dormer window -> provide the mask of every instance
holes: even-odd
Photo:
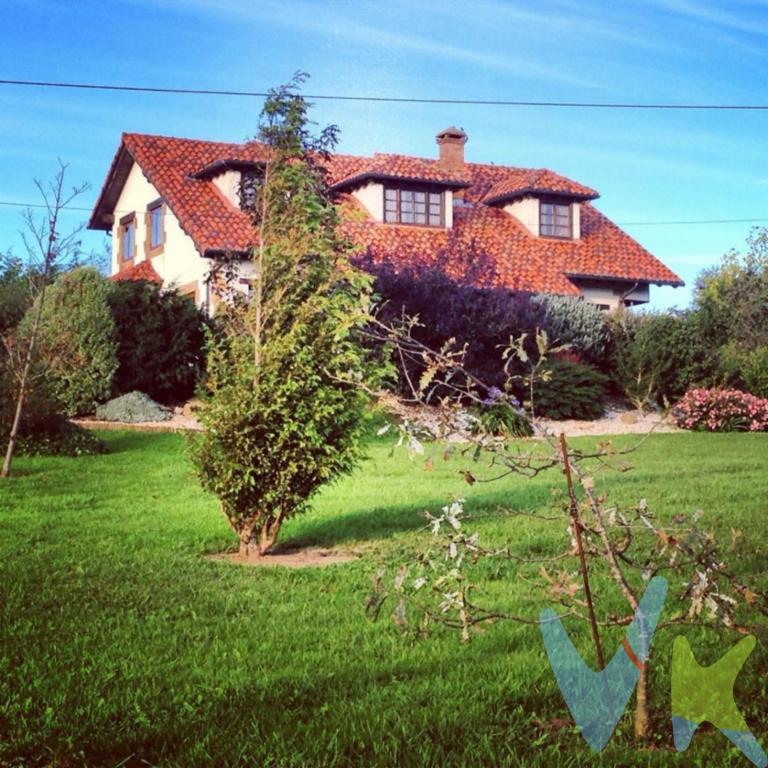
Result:
[[[573,238],[573,227],[572,206],[568,203],[556,202],[540,200],[539,234],[543,237],[547,237],[569,239]]]
[[[416,188],[400,186],[396,187],[386,186],[384,190],[384,221],[388,223],[440,227],[445,226],[444,193],[433,189]]]

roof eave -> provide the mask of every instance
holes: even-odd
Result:
[[[684,287],[686,283],[682,280],[673,280],[648,277],[629,277],[616,275],[564,272],[569,279],[585,279],[603,281],[613,281],[634,282],[640,284],[653,284],[659,286]]]
[[[135,160],[123,140],[117,150],[98,198],[95,204],[87,225],[87,229],[107,231],[111,229],[114,219],[114,209],[125,181]],[[115,192],[116,186],[120,188]]]
[[[513,201],[527,196],[544,195],[549,195],[571,199],[575,202],[588,202],[599,198],[599,193],[595,192],[591,193],[575,193],[566,191],[544,188],[528,187],[514,192],[494,196],[483,200],[482,202],[487,205],[494,205]]]
[[[222,160],[218,160],[208,164],[199,170],[190,174],[190,178],[201,180],[209,180],[222,173],[231,170],[243,172],[257,170],[264,167],[264,162],[242,160],[229,158]]]

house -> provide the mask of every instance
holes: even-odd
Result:
[[[328,180],[339,206],[342,231],[372,260],[399,266],[431,263],[439,252],[450,257],[482,252],[493,264],[495,282],[510,289],[580,296],[604,309],[648,302],[650,284],[682,286],[682,280],[593,206],[597,191],[551,171],[465,162],[466,133],[450,127],[437,135],[438,154],[432,159],[393,154],[366,156],[334,155],[328,163]],[[241,180],[245,174],[259,173],[265,148],[256,142],[235,144],[126,133],[114,158],[89,222],[89,228],[112,232],[112,276],[116,279],[149,279],[173,285],[212,312],[216,302],[208,278],[212,260],[227,253],[243,255],[241,281],[246,291],[251,265],[247,258],[255,237],[248,215],[240,208]]]

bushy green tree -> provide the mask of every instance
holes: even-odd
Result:
[[[733,342],[747,346],[759,346],[768,345],[768,227],[753,228],[747,239],[747,251],[743,255],[734,249],[726,254],[718,266],[706,271],[698,278],[694,296],[694,307],[699,315],[703,334],[711,346],[718,347]]]
[[[114,374],[117,367],[117,349],[115,325],[107,301],[108,284],[104,277],[91,267],[80,267],[59,276],[44,297],[39,326],[38,356],[50,383],[52,392],[69,416],[93,412],[97,404],[109,398]],[[23,336],[31,325],[36,307],[32,307],[19,329]]]
[[[168,403],[185,400],[192,396],[204,366],[204,328],[207,323],[206,317],[194,303],[174,290],[163,290],[156,284],[145,281],[116,281],[109,286],[107,299],[117,330],[117,348],[118,366],[114,376],[112,391],[115,396],[126,394],[137,390],[160,402]]]
[[[694,309],[713,372],[708,384],[727,384],[741,388],[760,396],[768,396],[768,373],[764,370],[768,359],[768,228],[754,228],[747,239],[747,252],[742,254],[734,250],[725,255],[718,266],[703,273],[698,279],[694,299]]]
[[[350,265],[350,246],[336,236],[336,214],[320,163],[334,144],[337,130],[332,127],[313,139],[308,129],[307,104],[298,92],[302,76],[270,93],[265,103],[258,138],[266,148],[263,169],[251,191],[253,221],[258,243],[253,252],[254,275],[252,300],[231,301],[221,312],[219,329],[210,335],[207,366],[207,396],[198,414],[206,432],[192,443],[192,454],[204,487],[218,496],[223,511],[239,539],[242,555],[262,555],[274,545],[283,521],[304,510],[317,489],[353,467],[364,413],[364,396],[354,383],[364,376],[365,361],[354,332],[367,318],[369,279]]]

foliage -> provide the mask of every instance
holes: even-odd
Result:
[[[718,348],[730,342],[748,347],[768,345],[768,229],[755,227],[747,239],[747,251],[744,255],[734,250],[724,256],[720,265],[703,273],[698,279],[694,296],[694,306],[700,318],[702,333],[710,346]]]
[[[613,340],[611,373],[619,389],[641,410],[677,400],[691,386],[704,380],[712,373],[711,360],[700,333],[697,314],[689,313],[683,314],[661,313],[633,313],[624,311],[614,315],[610,320]]]
[[[325,129],[316,140],[307,131],[307,105],[296,90],[304,78],[272,91],[265,102],[259,136],[268,154],[261,182],[254,190],[252,215],[259,245],[254,250],[253,300],[226,304],[219,328],[208,336],[207,395],[197,414],[206,432],[192,443],[192,452],[203,486],[217,496],[244,554],[263,554],[274,544],[283,521],[305,510],[319,488],[355,466],[366,398],[357,386],[365,375],[365,361],[355,333],[367,319],[369,279],[350,265],[350,246],[338,238],[336,212],[318,162],[336,141],[336,128]]]
[[[38,355],[54,394],[69,415],[91,413],[97,404],[110,396],[113,374],[117,367],[115,324],[106,301],[107,281],[92,267],[80,267],[59,276],[47,292],[41,313],[38,344]],[[32,324],[33,306],[20,328],[23,337],[28,334]]]
[[[720,348],[720,368],[724,381],[735,388],[745,390],[758,397],[768,397],[768,344],[751,347],[745,347],[736,342],[732,342]]]
[[[605,362],[610,349],[611,336],[610,329],[606,316],[597,306],[579,297],[544,294],[537,294],[533,300],[544,307],[546,320],[544,325],[551,339],[561,344],[567,344],[587,361],[599,365]]]
[[[672,412],[678,426],[687,429],[716,432],[751,431],[768,431],[768,399],[760,398],[750,394],[736,390],[706,389],[695,389],[690,391],[677,403]]]
[[[529,346],[536,328],[544,326],[544,308],[532,300],[531,294],[492,287],[492,271],[488,259],[480,252],[464,253],[465,263],[457,262],[457,253],[449,261],[450,249],[437,254],[434,264],[427,266],[412,266],[400,269],[390,263],[376,263],[363,259],[359,264],[376,276],[374,290],[383,300],[377,316],[384,325],[392,325],[404,316],[416,319],[411,331],[414,339],[432,349],[439,349],[448,344],[458,349],[465,348],[465,368],[489,385],[500,387],[505,380],[503,350],[512,335],[528,333]],[[413,383],[418,381],[426,368],[425,361],[418,357],[406,358],[396,354],[394,361],[398,371],[400,391],[408,395]],[[449,266],[455,271],[449,275]]]
[[[161,402],[167,403],[187,400],[193,395],[204,366],[204,327],[207,321],[203,312],[191,301],[174,290],[163,290],[154,283],[142,281],[117,281],[110,284],[107,299],[117,330],[117,349],[118,367],[114,376],[112,393],[118,395],[138,390]]]
[[[23,317],[29,306],[31,293],[29,282],[31,275],[25,269],[21,259],[8,254],[0,254],[0,336],[16,327]]]
[[[134,391],[111,400],[104,404],[100,405],[96,408],[95,417],[99,420],[129,423],[154,422],[164,421],[171,418],[171,412],[151,399],[148,395],[138,391]]]
[[[106,450],[104,444],[90,432],[68,421],[43,372],[34,371],[26,388],[21,421],[19,427],[16,448],[21,455],[55,455],[72,456],[101,453]],[[7,360],[0,368],[0,433],[6,435],[10,432],[15,408],[15,399],[18,377]]]
[[[534,400],[535,411],[538,416],[559,420],[569,419],[590,420],[600,418],[603,414],[608,378],[594,366],[575,362],[571,360],[553,358],[542,368],[542,375],[535,389]]]
[[[514,399],[507,403],[502,396],[502,391],[492,386],[488,392],[485,399],[471,409],[471,414],[477,421],[472,430],[476,432],[480,430],[495,436],[527,437],[533,435],[533,428],[520,402]]]

